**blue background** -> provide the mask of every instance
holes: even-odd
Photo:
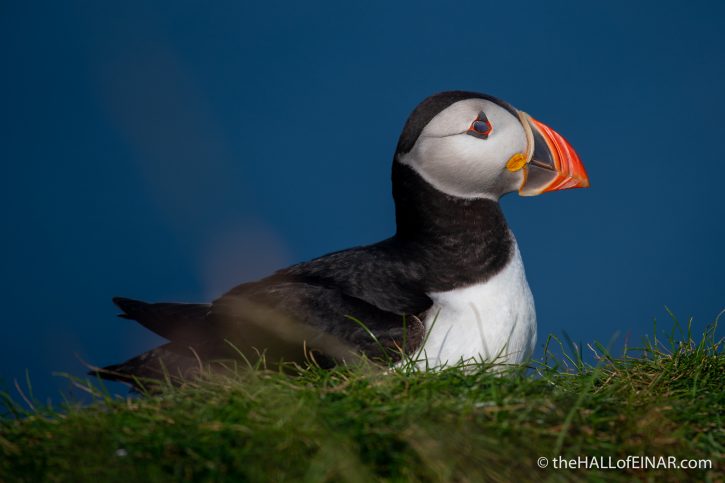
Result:
[[[652,332],[652,319],[671,327],[664,305],[684,320],[693,315],[698,329],[713,321],[725,304],[723,114],[725,107],[725,12],[721,2],[454,2],[445,7],[432,2],[360,2],[355,4],[290,2],[3,2],[0,6],[0,134],[2,239],[0,376],[7,387],[28,368],[38,397],[46,398],[68,384],[50,372],[84,373],[80,359],[99,365],[121,361],[161,341],[134,323],[115,318],[114,294],[150,300],[207,301],[238,282],[254,279],[291,263],[390,236],[394,228],[389,169],[398,134],[410,110],[429,93],[452,89],[480,90],[501,97],[561,132],[576,147],[591,177],[592,188],[525,198],[507,196],[501,203],[520,244],[539,314],[540,347],[548,333],[566,332],[577,342],[616,340],[635,345]]]

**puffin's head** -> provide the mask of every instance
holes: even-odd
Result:
[[[505,102],[488,95],[469,92],[453,91],[431,96],[418,105],[407,120],[397,146],[395,161],[411,167],[426,181],[440,191],[456,197],[497,199],[506,193],[518,190],[521,196],[531,196],[550,191],[590,186],[588,177],[578,156],[568,142],[555,131]]]

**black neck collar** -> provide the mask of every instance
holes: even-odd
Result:
[[[450,281],[455,279],[458,286],[484,281],[499,272],[509,260],[513,252],[514,242],[498,202],[487,199],[464,199],[448,195],[439,191],[425,181],[410,167],[394,161],[392,174],[393,192],[396,208],[396,242],[410,255],[421,261],[427,274],[426,279],[434,283],[430,290],[450,290]]]

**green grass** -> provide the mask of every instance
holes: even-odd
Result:
[[[4,395],[7,414],[0,418],[0,482],[83,481],[381,481],[501,481],[655,480],[678,481],[685,479],[723,481],[725,444],[725,359],[713,327],[695,342],[688,333],[665,342],[653,340],[614,359],[600,345],[591,348],[598,360],[592,365],[582,362],[578,346],[562,352],[575,353],[554,358],[548,349],[546,359],[501,377],[484,365],[451,368],[436,373],[407,370],[382,370],[373,364],[330,370],[309,367],[294,375],[251,368],[210,376],[143,397],[113,398],[99,394],[91,406],[68,405],[60,410],[36,407],[27,395],[17,398],[32,410]],[[557,470],[537,468],[537,457],[596,456],[618,458],[640,455],[712,460],[712,469]],[[102,389],[96,381],[83,386],[96,393]],[[555,338],[548,347],[561,346]]]

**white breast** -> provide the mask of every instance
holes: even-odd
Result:
[[[426,314],[424,322],[428,335],[419,356],[419,366],[430,368],[456,364],[461,361],[484,360],[501,364],[517,364],[531,357],[536,341],[536,317],[533,297],[527,282],[519,249],[514,240],[514,254],[504,269],[486,282],[451,291],[428,294],[435,303]]]

